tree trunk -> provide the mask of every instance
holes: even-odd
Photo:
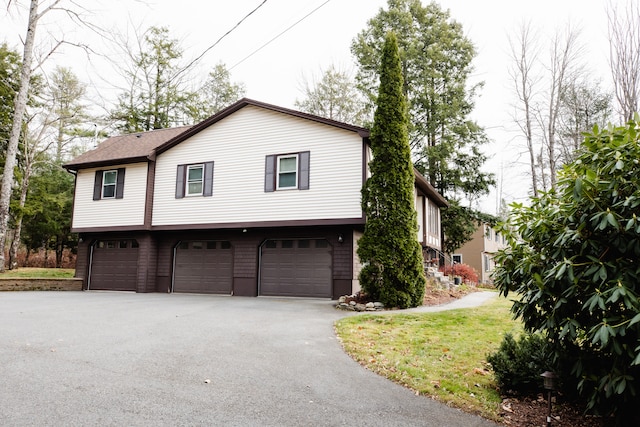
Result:
[[[31,0],[30,5],[30,9],[21,68],[20,83],[19,91],[16,95],[14,102],[14,110],[12,126],[8,143],[7,148],[4,171],[0,188],[0,272],[3,272],[5,268],[5,261],[4,250],[6,243],[9,209],[14,177],[13,171],[16,164],[16,157],[22,126],[23,119],[26,109],[32,69],[33,50],[38,18],[41,17],[37,14],[39,0]]]
[[[512,72],[512,76],[518,99],[522,104],[523,118],[515,118],[525,137],[526,144],[529,155],[530,170],[532,182],[532,188],[533,196],[537,197],[540,190],[540,185],[539,178],[536,166],[536,148],[534,143],[533,126],[533,117],[535,113],[532,103],[533,98],[535,94],[534,87],[537,79],[533,75],[533,65],[536,61],[538,50],[534,42],[535,37],[531,37],[529,25],[522,24],[519,29],[520,33],[518,38],[514,40],[510,40],[511,50],[511,56],[515,63],[515,66]]]
[[[531,170],[532,184],[532,188],[534,197],[538,197],[539,185],[535,162],[534,142],[533,141],[530,99],[529,99],[528,95],[523,99],[525,111],[525,126],[526,142],[529,154]],[[526,89],[527,82],[525,81],[526,77],[523,76],[523,93]]]
[[[56,251],[55,264],[55,268],[61,268],[62,266],[63,248],[64,250],[63,240],[60,236],[56,236]]]
[[[18,214],[16,216],[16,223],[14,232],[14,236],[9,253],[9,269],[12,269],[17,266],[17,255],[20,244],[21,232],[23,217],[23,209],[25,205],[31,170],[30,166],[28,164],[25,170],[21,185],[21,190],[19,204],[20,209]]]

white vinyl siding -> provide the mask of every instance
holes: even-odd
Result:
[[[72,228],[76,229],[83,228],[143,225],[144,221],[145,199],[147,175],[147,163],[142,163],[117,166],[126,168],[123,198],[108,198],[96,201],[93,197],[96,169],[84,169],[77,171],[76,184],[74,199],[74,211]]]
[[[360,191],[362,183],[362,138],[353,132],[253,106],[247,106],[177,145],[157,157],[153,217],[153,226],[192,224],[217,224],[247,222],[358,218],[362,216],[360,205]],[[310,151],[309,190],[265,192],[265,157],[273,154],[297,153]],[[215,160],[215,170],[213,184],[213,198],[175,198],[176,165],[194,163],[203,157]]]

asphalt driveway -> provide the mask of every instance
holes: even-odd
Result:
[[[197,295],[116,293],[112,292],[0,292],[0,425],[7,426],[344,426],[496,426],[491,422],[447,407],[410,391],[362,368],[344,353],[333,332],[333,321],[348,314],[334,310],[332,302],[324,300],[252,298]]]

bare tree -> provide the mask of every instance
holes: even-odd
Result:
[[[42,16],[58,4],[60,0],[55,1],[48,7],[38,14],[39,0],[31,0],[22,60],[20,75],[20,86],[14,101],[14,109],[12,125],[6,155],[5,166],[0,189],[0,273],[5,270],[5,260],[4,251],[6,240],[10,202],[14,178],[13,174],[24,115],[26,110],[32,72],[33,52],[37,25]]]
[[[533,33],[529,23],[522,23],[519,27],[518,37],[509,39],[511,57],[514,64],[510,72],[519,104],[513,118],[524,135],[529,157],[533,196],[537,197],[539,189],[539,179],[536,167],[536,149],[534,143],[534,125],[535,111],[534,98],[536,94],[536,86],[541,77],[535,73],[535,67],[540,49],[536,42],[537,36]]]
[[[548,62],[541,58],[542,47],[538,42],[539,38],[527,22],[520,25],[517,37],[510,39],[512,66],[510,73],[517,99],[516,110],[514,119],[525,139],[529,160],[533,194],[536,198],[540,192],[555,188],[557,171],[563,159],[564,145],[560,129],[563,122],[565,93],[570,86],[584,71],[579,59],[583,50],[578,42],[579,32],[567,27],[564,33],[557,32],[550,42]],[[547,85],[547,89],[543,90],[543,85]]]
[[[622,10],[610,3],[607,8],[608,26],[608,33],[610,49],[610,66],[615,90],[615,94],[621,119],[626,122],[632,119],[634,114],[638,109],[638,104],[640,96],[640,6],[636,0],[630,0]]]
[[[14,179],[14,169],[16,165],[16,157],[30,93],[31,76],[63,43],[87,49],[89,47],[81,43],[73,43],[57,35],[51,35],[48,41],[50,46],[44,54],[35,61],[35,50],[36,31],[43,17],[53,11],[61,13],[73,23],[82,25],[94,32],[101,32],[98,27],[85,20],[83,13],[87,11],[78,2],[69,1],[70,7],[61,7],[62,0],[29,0],[29,12],[24,40],[22,60],[20,71],[19,88],[14,100],[12,124],[6,151],[5,166],[0,187],[0,272],[4,272],[5,266],[4,248],[6,244],[10,204]],[[7,11],[15,3],[10,0],[7,4]]]
[[[19,190],[19,195],[17,207],[12,213],[14,220],[14,233],[9,252],[9,269],[13,269],[16,263],[17,255],[20,244],[25,205],[28,193],[30,180],[38,165],[46,161],[45,153],[55,146],[58,141],[54,134],[57,120],[52,110],[49,106],[43,105],[41,110],[31,115],[26,122],[22,144]]]
[[[550,61],[548,69],[549,73],[549,90],[547,98],[547,108],[546,115],[540,117],[545,129],[544,138],[547,151],[547,157],[549,172],[550,188],[555,189],[558,160],[557,133],[561,108],[561,103],[565,91],[570,82],[578,77],[582,71],[582,67],[578,63],[582,49],[578,42],[579,32],[568,27],[562,36],[558,31],[552,40]]]

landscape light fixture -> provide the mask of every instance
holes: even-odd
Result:
[[[554,372],[546,371],[540,375],[543,377],[543,383],[544,389],[548,391],[547,399],[548,401],[548,408],[546,422],[546,426],[549,427],[551,426],[551,413],[552,405],[551,401],[552,397],[552,393],[556,388],[556,381],[557,377]]]

